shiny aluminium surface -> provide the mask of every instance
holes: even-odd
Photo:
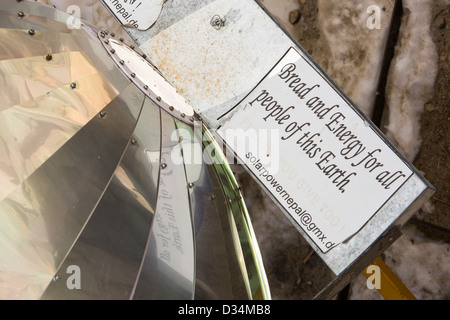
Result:
[[[75,243],[108,184],[123,154],[132,134],[144,100],[143,94],[132,85],[104,109],[104,117],[96,116],[38,169],[0,203],[1,218],[0,225],[0,250],[2,254],[0,261],[0,296],[35,299],[39,298]]]
[[[132,132],[144,98],[140,91],[129,86],[129,81],[114,65],[89,28],[69,31],[65,23],[66,14],[56,13],[54,9],[33,3],[22,3],[14,1],[1,1],[0,8],[1,17],[0,24],[0,125],[0,202],[1,218],[0,229],[2,258],[0,262],[0,296],[11,298],[38,298],[52,278],[85,224],[117,165]],[[98,116],[102,110],[113,111],[106,117]],[[107,134],[112,134],[108,141],[101,141]],[[119,126],[119,130],[112,132],[110,126]],[[141,101],[134,99],[140,94]],[[35,16],[42,13],[48,16]]]
[[[248,297],[252,299],[262,300],[271,298],[269,286],[262,259],[249,215],[240,189],[225,156],[215,140],[213,135],[208,129],[204,128],[202,139],[206,154],[206,161],[220,183],[212,185],[214,193],[217,196],[217,207],[221,218],[227,217],[228,223],[223,223],[228,229],[226,234],[231,237],[235,247],[234,251],[237,259]]]
[[[241,264],[245,259],[242,255],[242,251],[238,249],[241,245],[234,235],[234,226],[231,217],[232,213],[228,208],[229,204],[225,196],[224,190],[228,185],[223,185],[215,169],[211,164],[213,163],[212,154],[216,152],[220,154],[215,145],[209,140],[207,130],[197,121],[194,128],[183,123],[176,121],[178,135],[181,142],[181,149],[175,153],[175,162],[180,162],[181,156],[185,166],[187,180],[190,184],[189,193],[191,208],[193,215],[196,249],[196,276],[195,299],[253,299],[254,297],[248,285],[249,281],[245,267]],[[264,286],[263,282],[258,284]]]
[[[195,282],[195,244],[193,228],[193,216],[191,212],[185,168],[183,163],[174,163],[173,154],[180,142],[176,134],[176,129],[174,119],[164,111],[161,114],[161,166],[155,215],[154,222],[147,246],[147,251],[143,260],[142,266],[134,293],[132,298],[137,300],[144,299],[150,299],[161,300],[166,299],[189,300],[194,298]]]
[[[162,111],[162,138],[160,184],[158,192],[158,202],[148,248],[134,294],[132,298],[137,300],[149,298],[160,299],[270,299],[270,293],[257,246],[253,246],[257,241],[252,235],[244,232],[252,229],[245,206],[232,210],[225,191],[232,189],[238,193],[237,184],[231,179],[221,179],[220,172],[213,164],[213,153],[218,166],[225,169],[224,158],[217,146],[212,141],[210,135],[200,122],[194,127],[173,119]],[[194,246],[192,248],[187,238],[192,237]],[[191,253],[195,250],[195,258]]]
[[[133,292],[146,248],[147,241],[155,213],[156,208],[160,161],[160,109],[148,99],[146,99],[134,133],[121,162],[115,171],[114,176],[86,226],[62,265],[57,272],[58,280],[50,283],[42,298],[46,300],[67,299],[87,299],[91,300],[104,299],[125,300],[130,298]],[[68,290],[67,282],[70,275],[66,271],[73,265],[78,266],[82,274],[81,290]]]
[[[87,31],[78,29],[76,33],[62,33],[46,31],[35,31],[35,35],[30,35],[27,30],[0,28],[0,138],[2,142],[0,149],[0,176],[3,182],[0,191],[0,200],[20,184],[101,110],[126,88],[128,81],[107,57],[101,45],[93,40]],[[17,13],[0,11],[4,14],[14,15],[16,24],[26,21],[31,15],[25,15],[22,19],[17,19]]]
[[[0,125],[0,189],[3,193],[0,203],[0,297],[6,299],[183,299],[264,299],[270,296],[262,262],[247,213],[236,183],[226,163],[210,167],[203,159],[198,163],[191,163],[187,156],[188,147],[197,144],[202,152],[209,145],[218,148],[211,140],[206,144],[194,135],[192,126],[180,122],[164,111],[124,74],[101,44],[98,30],[86,23],[80,30],[69,30],[65,24],[69,15],[31,1],[0,3]],[[72,266],[81,271],[81,290],[72,290],[68,287]],[[211,138],[205,127],[200,127],[198,137],[204,133]],[[190,134],[188,138],[175,129],[183,129]]]

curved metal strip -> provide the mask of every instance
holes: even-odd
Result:
[[[165,112],[161,112],[162,125],[161,166],[157,205],[154,221],[149,239],[147,250],[133,296],[134,300],[149,299],[192,299],[194,295],[195,267],[195,251],[192,218],[189,201],[188,186],[183,161],[177,163],[173,153],[179,151],[179,138],[173,118]]]
[[[0,203],[0,251],[2,255],[0,262],[0,298],[33,299],[40,297],[86,224],[118,165],[135,127],[138,116],[143,104],[144,96],[134,85],[130,85],[126,90],[106,107],[102,116],[95,117],[25,181]]]
[[[156,204],[157,191],[160,162],[160,109],[147,98],[131,142],[111,182],[85,228],[57,273],[57,280],[51,283],[41,299],[129,299],[131,295],[141,264],[144,255]],[[71,273],[66,272],[75,266],[80,272],[79,287],[75,289],[66,282],[72,283],[70,279]]]
[[[195,298],[200,300],[221,299],[231,300],[236,299],[248,299],[246,288],[241,273],[238,259],[235,254],[229,254],[235,250],[229,223],[227,217],[226,203],[216,174],[213,167],[209,165],[208,157],[203,158],[204,152],[202,143],[203,129],[201,123],[196,122],[195,128],[177,121],[178,132],[182,145],[178,152],[173,153],[181,158],[186,168],[187,181],[192,185],[189,189],[191,209],[193,214],[196,251],[195,265],[196,269],[195,290]]]
[[[271,295],[260,252],[248,212],[238,185],[224,155],[210,132],[204,126],[203,131],[204,136],[203,141],[206,152],[204,155],[210,158],[206,162],[213,164],[213,168],[220,183],[217,184],[215,192],[218,193],[222,192],[224,197],[221,204],[217,207],[222,210],[222,215],[228,217],[229,231],[232,237],[234,244],[234,252],[240,265],[241,276],[244,282],[249,299],[270,299]]]
[[[226,164],[226,160],[216,144],[211,140],[210,132],[198,122],[193,128],[181,122],[176,121],[181,144],[180,149],[172,155],[185,165],[187,180],[190,186],[189,191],[194,220],[196,244],[196,291],[195,298],[200,299],[267,299],[270,295],[259,251],[245,207],[244,203],[235,203],[234,198],[229,197],[231,193],[240,201],[241,196],[235,180]]]

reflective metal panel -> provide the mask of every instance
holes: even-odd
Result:
[[[134,134],[120,165],[116,170],[113,178],[88,223],[57,273],[59,280],[51,282],[42,299],[127,299],[131,297],[145,251],[156,204],[156,200],[160,162],[160,109],[147,98],[145,103]],[[71,266],[77,266],[80,271],[80,288],[71,290],[67,285],[71,275],[66,272]]]
[[[161,167],[157,203],[154,221],[140,275],[135,290],[133,299],[192,299],[194,295],[195,269],[195,250],[192,217],[189,199],[188,188],[189,188],[183,163],[175,162],[176,157],[174,153],[179,150],[179,139],[174,120],[168,113],[162,111],[161,116],[162,139],[161,144]]]
[[[2,255],[0,262],[0,296],[9,298],[32,299],[39,298],[64,259],[81,232],[109,182],[120,160],[132,134],[145,96],[131,84],[125,91],[104,109],[100,116],[95,117],[38,169],[0,203],[0,251]]]
[[[253,299],[270,297],[259,253],[245,207],[232,174],[225,163],[211,167],[203,156],[191,163],[188,152],[194,145],[201,154],[210,145],[217,148],[207,133],[207,144],[203,139],[206,127],[192,128],[195,118],[192,110],[156,69],[149,77],[140,67],[147,63],[140,52],[114,41],[102,44],[112,37],[84,22],[79,30],[67,28],[67,14],[31,1],[2,1],[0,7],[0,250],[0,298],[19,299]],[[74,270],[79,273],[80,288],[71,286]],[[124,60],[123,64],[136,70],[129,73],[118,58]]]
[[[21,183],[102,109],[116,97],[129,83],[126,78],[108,57],[101,44],[90,39],[85,31],[79,31],[79,36],[54,32],[37,32],[30,36],[27,31],[0,29],[0,93],[0,165],[0,178],[1,176],[0,201]],[[28,19],[24,17],[21,21]]]
[[[217,198],[217,208],[222,219],[226,217],[228,221],[226,223],[222,220],[223,225],[227,231],[226,236],[231,238],[234,244],[234,253],[236,258],[239,263],[240,274],[232,273],[232,284],[236,284],[238,276],[243,281],[246,289],[248,299],[271,299],[270,291],[257,241],[255,236],[250,218],[242,194],[224,154],[209,131],[204,126],[203,131],[203,141],[206,152],[205,155],[207,158],[206,162],[212,164],[210,167],[217,177],[219,183],[213,185],[213,190],[216,195],[222,194],[222,196]],[[232,255],[230,251],[227,258],[232,259]]]
[[[216,172],[205,160],[210,160],[203,148],[203,128],[201,123],[197,122],[194,128],[184,123],[177,121],[178,136],[180,137],[180,149],[173,153],[183,161],[186,169],[187,181],[192,185],[189,190],[191,209],[193,214],[196,249],[196,260],[195,299],[203,300],[208,299],[249,299],[240,268],[239,258],[235,253],[235,246],[232,236],[224,196]]]

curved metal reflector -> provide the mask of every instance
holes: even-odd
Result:
[[[153,79],[144,77],[149,85],[137,83],[113,55],[105,44],[100,31],[85,22],[80,30],[69,30],[65,24],[69,16],[55,9],[33,2],[2,1],[0,5],[0,253],[0,299],[269,299],[270,295],[257,245],[241,194],[225,158],[205,126],[193,127],[194,117],[187,119],[182,106],[175,116],[168,101],[185,101],[170,88],[152,92]],[[72,270],[80,273],[79,283],[70,285]],[[163,77],[154,83],[166,83]],[[212,149],[218,162],[212,161]]]

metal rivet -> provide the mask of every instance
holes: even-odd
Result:
[[[211,200],[215,200],[216,199],[216,195],[214,194],[211,195]]]
[[[129,47],[134,50],[136,48],[134,47],[136,46],[132,45]]]
[[[111,33],[111,36],[114,37],[115,37],[115,33]]]
[[[35,30],[33,29],[31,29],[28,31],[29,35],[33,36],[34,34],[35,36]]]
[[[119,39],[120,42],[124,42],[124,39],[122,38]]]
[[[191,117],[190,120],[192,122],[196,121],[195,120],[194,117]]]
[[[51,61],[52,59],[53,58],[51,54],[48,54],[46,57],[47,62],[48,61]]]
[[[161,164],[161,168],[164,169],[168,168],[167,167],[167,165],[168,164],[165,163]]]
[[[75,89],[77,85],[74,81],[73,83],[71,83],[70,87],[73,89]]]
[[[170,111],[174,111],[174,107],[172,106],[170,106],[169,109]]]
[[[105,44],[109,44],[109,40],[105,40],[104,42]]]
[[[188,184],[189,188],[193,188],[194,187],[194,183],[190,183]]]
[[[185,118],[186,116],[183,112],[181,115],[182,118]]]
[[[144,54],[141,56],[145,59],[148,57],[146,56],[148,55]]]
[[[53,281],[57,281],[61,279],[62,277],[58,275],[56,275],[53,277]]]
[[[133,73],[132,72],[131,77],[135,78],[137,76],[135,75],[137,74]]]
[[[133,145],[136,145],[137,144],[137,140],[133,138],[131,141],[132,146]]]
[[[223,27],[225,26],[226,20],[226,19],[221,17],[218,15],[214,15],[211,20],[210,22],[211,26],[217,30],[219,30]]]
[[[102,118],[106,116],[106,111],[101,111],[100,113],[100,117],[102,117]]]
[[[22,11],[21,10],[18,14],[19,17],[22,18],[25,16],[24,12]]]
[[[120,62],[121,65],[124,65],[125,63],[124,59],[123,61],[122,59]]]
[[[157,101],[161,101],[161,97],[159,96],[157,97],[156,98]]]
[[[115,54],[116,50],[115,52],[115,49],[111,49],[110,52],[113,54]]]
[[[144,89],[147,90],[149,89],[148,85],[144,85]]]
[[[102,31],[100,34],[102,38],[105,38],[105,35]]]

